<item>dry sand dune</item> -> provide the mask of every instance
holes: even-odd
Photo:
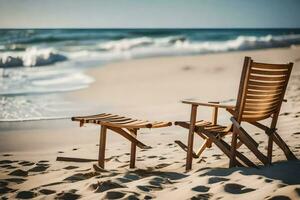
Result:
[[[45,122],[0,123],[0,198],[5,199],[27,199],[31,198],[42,199],[157,199],[278,199],[300,199],[300,161],[287,162],[281,150],[274,144],[274,165],[257,169],[249,168],[228,168],[228,159],[215,146],[205,151],[202,157],[193,161],[193,171],[185,172],[185,153],[173,141],[179,139],[186,142],[187,131],[176,127],[140,131],[139,139],[153,148],[144,150],[138,149],[137,156],[136,169],[129,169],[129,154],[130,144],[119,135],[108,134],[106,158],[106,170],[98,169],[94,162],[56,162],[56,156],[69,156],[96,159],[98,149],[99,127],[92,125],[82,128],[68,120],[54,120]],[[256,60],[274,62],[296,62],[286,96],[288,100],[283,107],[279,122],[279,132],[295,154],[300,159],[300,47],[276,49],[198,56],[142,59],[112,64],[88,72],[97,80],[90,88],[68,94],[67,98],[95,105],[95,112],[113,112],[146,119],[169,120],[188,120],[190,107],[178,102],[183,98],[199,97],[205,100],[219,99],[229,101],[236,96],[241,68],[244,55],[251,56]],[[264,134],[248,126],[255,138],[260,144],[259,148],[264,152],[267,141]],[[220,112],[220,123],[228,123],[228,114]],[[198,117],[210,117],[209,111],[202,108]],[[250,158],[254,158],[243,145],[240,150]],[[202,141],[196,137],[195,146],[199,146]]]

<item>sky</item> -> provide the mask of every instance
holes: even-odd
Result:
[[[300,28],[300,0],[0,0],[0,28]]]

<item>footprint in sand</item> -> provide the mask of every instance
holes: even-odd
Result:
[[[79,149],[80,148],[73,148],[72,151],[75,151]]]
[[[14,191],[14,190],[8,187],[7,188],[8,182],[2,181],[0,181],[0,195],[8,193]]]
[[[125,199],[132,200],[138,200],[140,199],[136,196],[139,196],[139,194],[135,195],[131,194],[133,195],[126,196],[128,197]]]
[[[1,165],[0,168],[11,169],[16,169],[17,167],[7,164],[8,165]]]
[[[50,161],[46,160],[42,160],[38,161],[38,163],[48,163]]]
[[[127,183],[132,181],[139,180],[140,178],[140,177],[134,174],[129,173],[127,174],[126,174],[122,177],[116,179],[122,183]]]
[[[28,176],[28,171],[20,170],[22,169],[18,169],[8,174],[9,175],[16,176],[20,176],[24,177]]]
[[[161,156],[160,155],[159,160],[164,160],[168,158],[162,156]]]
[[[75,169],[80,167],[77,166],[68,166],[62,169],[70,170]]]
[[[149,156],[146,158],[152,159],[153,158],[157,158],[157,156],[151,155],[153,156]]]
[[[123,188],[127,187],[125,186],[120,183],[114,182],[110,180],[108,180],[106,181],[98,182],[90,185],[89,187],[96,193],[101,193],[106,191],[109,190],[117,188]]]
[[[192,197],[191,200],[206,200],[211,199],[209,198],[213,195],[209,193],[205,193],[203,194],[199,194],[195,196]]]
[[[36,164],[38,165],[28,170],[28,172],[42,172],[46,171],[49,167],[49,165],[47,164]]]
[[[22,183],[26,181],[26,179],[20,178],[7,178],[9,179],[5,179],[5,181],[14,183],[18,184]]]
[[[153,168],[157,169],[161,169],[166,167],[172,164],[164,163],[162,163],[157,165]]]
[[[171,184],[173,183],[170,179],[166,178],[157,177],[153,178],[153,179],[149,181],[149,184],[156,186],[161,186],[163,184]]]
[[[11,164],[16,162],[18,161],[8,160],[0,160],[0,165],[5,164]]]
[[[295,188],[296,193],[297,191],[298,196],[300,196],[300,188]]]
[[[89,179],[98,175],[101,175],[97,172],[89,172],[87,173],[80,173],[74,174],[71,176],[64,179],[64,181],[70,182],[74,183],[73,182],[81,181],[84,180]]]
[[[227,192],[233,194],[241,194],[251,192],[256,190],[257,189],[247,188],[245,186],[238,184],[232,183],[228,183],[230,184],[225,184],[224,189]]]
[[[39,191],[39,192],[45,195],[48,195],[56,193],[56,191],[54,190],[46,189],[42,189],[40,190]]]
[[[2,156],[6,157],[13,156],[13,154],[3,154]]]
[[[58,194],[57,195],[55,199],[68,200],[73,200],[78,199],[82,196],[78,194],[76,194],[74,193],[78,190],[71,190],[67,192],[62,192]]]
[[[144,198],[145,200],[152,199],[153,199],[153,197],[148,195],[145,195]]]
[[[212,184],[224,181],[228,181],[230,179],[219,177],[212,177],[208,179],[208,184]]]
[[[37,194],[31,191],[20,191],[22,192],[18,192],[18,195],[17,193],[16,198],[21,199],[29,199],[33,198],[37,196]]]
[[[119,199],[124,197],[125,195],[125,193],[113,191],[109,191],[111,192],[107,192],[105,198],[106,199]]]
[[[202,185],[198,185],[200,186],[193,187],[192,190],[198,192],[208,192],[210,188]]]
[[[184,66],[180,69],[183,71],[189,71],[195,68],[192,66],[187,65],[185,66]]]
[[[268,199],[269,200],[291,200],[289,197],[281,195],[277,195],[279,196],[275,196]]]
[[[135,187],[137,187],[137,188],[145,192],[156,191],[158,191],[164,189],[160,186],[146,185],[139,185]]]
[[[35,163],[27,161],[22,161],[18,163],[19,165],[26,166],[31,166],[35,164]]]
[[[264,180],[266,183],[270,183],[274,181],[271,179],[266,179]]]

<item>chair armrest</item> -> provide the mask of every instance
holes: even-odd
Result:
[[[218,108],[231,109],[231,110],[235,108],[235,106],[231,105],[220,104],[217,102],[210,102],[206,103],[200,102],[189,100],[182,100],[181,102],[185,104],[188,104],[200,106],[214,107]]]

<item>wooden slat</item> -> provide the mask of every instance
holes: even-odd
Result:
[[[264,69],[279,70],[285,70],[289,69],[289,65],[287,64],[271,64],[261,63],[253,62],[252,64],[253,68],[262,69],[266,70]]]
[[[265,70],[261,70],[251,69],[251,75],[269,76],[287,76],[288,74],[288,70],[282,71],[275,71],[271,70],[267,71]]]
[[[172,122],[161,122],[153,125],[152,123],[152,128],[157,128],[171,126],[172,124]]]
[[[126,128],[130,129],[137,128],[151,128],[151,124],[148,122],[143,121],[139,121],[128,123],[120,124],[122,123],[117,123],[105,122],[101,121],[100,123],[99,121],[99,124],[113,127]]]
[[[279,86],[283,86],[285,85],[285,81],[270,82],[258,81],[251,79],[250,79],[248,83],[249,85],[262,86],[274,87],[274,86],[278,87]]]
[[[270,111],[276,109],[278,106],[278,104],[268,104],[270,105],[265,106],[267,105],[256,105],[258,106],[253,105],[249,105],[245,106],[245,111],[256,112],[266,111]]]
[[[259,100],[270,101],[278,99],[280,99],[281,94],[277,94],[270,96],[266,96],[268,97],[264,96],[261,96],[249,94],[249,96],[247,93],[246,98],[246,100]]]
[[[252,74],[267,75],[286,75],[288,74],[288,70],[279,70],[281,71],[275,70],[277,71],[273,70],[264,70],[252,68],[250,72]]]
[[[256,90],[248,89],[247,91],[247,95],[253,95],[264,96],[268,96],[266,97],[270,96],[283,94],[281,93],[284,91],[280,90]]]
[[[275,104],[277,103],[281,103],[281,99],[279,98],[271,100],[267,99],[268,100],[264,99],[247,99],[246,103],[249,104],[265,105]]]
[[[284,85],[275,85],[275,84],[270,86],[256,85],[249,84],[248,86],[248,90],[252,90],[267,91],[275,91],[282,90],[284,87]]]
[[[113,123],[120,122],[126,122],[132,120],[131,118],[123,117],[122,117],[118,119],[113,119],[109,121],[111,122],[115,122]]]
[[[249,108],[253,107],[260,108],[264,108],[268,107],[267,108],[275,106],[279,103],[279,101],[267,102],[259,102],[255,101],[257,102],[247,102],[245,106],[246,108],[250,107]]]
[[[116,115],[108,114],[109,115],[105,115],[100,117],[86,117],[82,119],[85,123],[92,122],[90,123],[95,123],[95,120],[101,120],[113,118],[118,117],[120,116]]]
[[[76,116],[71,118],[72,121],[79,121],[85,118],[92,118],[99,117],[107,115],[108,115],[110,114],[102,113],[100,114],[95,115],[83,116]]]
[[[243,115],[242,119],[244,120],[242,121],[250,122],[248,123],[253,122],[260,121],[266,119],[270,117],[272,115]]]
[[[249,79],[251,80],[260,81],[273,82],[277,83],[278,82],[285,82],[286,78],[286,76],[262,76],[251,74],[250,73]]]
[[[115,124],[119,124],[119,125],[132,123],[133,122],[140,121],[136,119],[131,119],[131,120],[116,122],[113,123]]]

